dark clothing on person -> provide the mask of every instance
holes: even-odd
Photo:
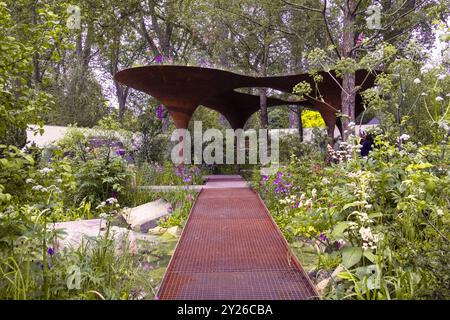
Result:
[[[367,138],[363,140],[361,151],[361,156],[368,156],[368,155],[372,149],[373,141],[372,139],[368,138]]]

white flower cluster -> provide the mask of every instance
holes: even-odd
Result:
[[[359,220],[363,225],[367,223],[373,223],[373,220],[369,218],[368,214],[365,212],[361,212],[357,211],[359,212],[355,212]]]
[[[52,192],[56,194],[63,192],[55,185],[52,185],[48,187],[45,187],[41,185],[36,185],[32,187],[33,192],[34,191],[39,191],[45,193],[50,192]]]
[[[45,175],[49,173],[53,172],[53,169],[46,167],[38,171],[41,173]]]
[[[48,189],[41,185],[36,185],[32,187],[32,190],[35,191],[47,192],[48,190]]]
[[[398,138],[402,141],[406,141],[410,139],[410,136],[407,134],[403,134]]]
[[[101,209],[108,205],[113,205],[114,203],[116,208],[120,207],[120,206],[117,199],[113,197],[111,197],[100,203],[96,208],[97,210],[100,209]]]
[[[329,144],[327,147],[328,151],[328,155],[331,160],[336,163],[344,162],[352,159],[353,150],[358,149],[358,151],[360,147],[359,145],[355,145],[349,144],[346,142],[341,142],[340,147],[339,145],[339,150],[334,150]]]
[[[106,203],[111,204],[119,203],[118,202],[118,200],[116,198],[112,197],[110,199],[109,197],[106,201]]]
[[[379,240],[379,236],[375,234],[373,234],[370,228],[371,227],[364,228],[366,227],[361,227],[359,231],[360,234],[363,241],[363,246],[361,247],[365,250],[372,249],[376,249],[376,244]]]
[[[299,197],[294,194],[278,201],[282,204],[290,205],[292,209],[293,208],[303,208],[301,207],[311,208],[313,204],[313,202],[312,198],[306,199],[306,198],[305,194],[301,193]],[[312,192],[312,196],[313,198],[316,196],[317,190],[313,188]]]

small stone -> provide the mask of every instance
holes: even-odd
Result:
[[[157,200],[152,202],[146,203],[137,207],[124,209],[122,216],[125,220],[130,226],[132,230],[146,233],[149,229],[157,226],[157,221],[164,216],[168,216],[171,210],[171,206],[170,203],[166,202],[162,199]]]
[[[148,234],[157,235],[161,235],[167,231],[167,228],[164,228],[160,226],[155,226],[157,227],[148,230]]]
[[[167,233],[168,233],[176,237],[180,236],[181,232],[180,228],[177,226],[172,227],[167,229]]]

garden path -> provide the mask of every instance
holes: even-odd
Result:
[[[291,254],[287,243],[258,194],[246,186],[241,176],[219,175],[206,177],[207,183],[198,195],[176,249],[167,269],[158,293],[158,299],[195,300],[262,300],[315,299],[318,295],[314,286],[296,258]]]

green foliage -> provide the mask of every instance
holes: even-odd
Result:
[[[168,137],[162,134],[163,125],[161,120],[157,118],[156,113],[157,106],[149,106],[138,118],[138,131],[141,136],[141,140],[138,144],[138,150],[136,159],[139,164],[144,164],[148,162],[160,162],[166,160],[168,153],[166,149],[169,141]]]
[[[31,41],[39,41],[45,46],[52,40],[52,34],[44,33],[37,33],[35,38],[30,37],[28,42],[21,41],[16,37],[19,27],[14,22],[8,9],[5,2],[0,2],[0,73],[2,76],[0,78],[0,140],[3,144],[9,142],[20,145],[16,140],[10,138],[16,134],[9,131],[22,130],[26,128],[27,124],[31,122],[42,124],[42,114],[48,107],[51,103],[50,96],[41,91],[35,83],[29,84],[29,78],[33,71],[32,64],[32,59],[34,51]],[[46,12],[42,12],[42,17],[50,19],[50,13]],[[51,25],[54,23],[50,20],[47,22]]]
[[[321,164],[314,159],[293,157],[288,166],[280,169],[279,173],[263,181],[259,176],[256,184],[280,227],[288,239],[308,239],[317,243],[320,249],[318,268],[335,268],[336,264],[322,263],[336,259],[347,269],[340,276],[341,280],[330,288],[328,297],[334,299],[350,298],[365,299],[424,299],[449,298],[448,273],[445,269],[448,262],[449,239],[450,235],[448,208],[449,180],[448,169],[450,144],[419,146],[411,142],[404,143],[401,151],[380,136],[376,140],[376,147],[370,154],[369,158],[360,158],[352,145],[347,151],[350,155],[348,160],[332,165]],[[287,192],[278,186],[291,185]]]
[[[74,124],[83,127],[93,127],[101,118],[107,114],[107,102],[103,96],[102,92],[102,88],[92,72],[81,69],[83,68],[76,66],[72,68],[72,72],[65,75],[66,78],[50,87],[48,90],[54,96],[55,104],[52,109],[47,118],[47,122],[51,124],[64,126]]]
[[[125,162],[122,157],[116,154],[113,145],[117,140],[113,133],[97,137],[102,143],[98,146],[90,144],[89,137],[80,130],[72,128],[58,144],[58,148],[54,150],[54,157],[55,163],[62,164],[66,163],[67,167],[72,168],[72,173],[76,181],[75,186],[71,193],[73,203],[78,204],[85,199],[94,204],[104,201],[111,197],[120,195],[123,191],[129,176]]]

